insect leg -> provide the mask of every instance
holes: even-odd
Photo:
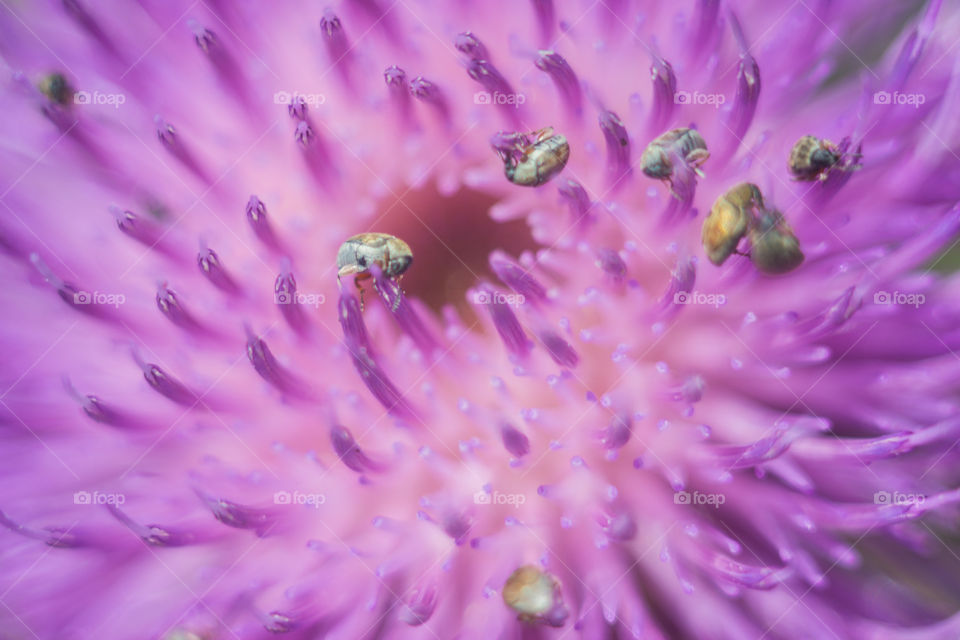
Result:
[[[553,131],[554,131],[552,126],[549,126],[535,131],[530,133],[530,135],[535,137],[535,143],[540,142],[549,138],[553,135]]]
[[[392,306],[392,311],[396,312],[398,308],[400,303],[401,297],[404,293],[400,285],[400,281],[404,274],[402,274],[396,279],[397,289],[397,296]]]
[[[364,290],[360,282],[360,277],[358,276],[354,278],[354,282],[355,286],[359,292],[360,302],[360,307],[361,313],[364,309]]]

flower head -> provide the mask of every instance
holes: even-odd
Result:
[[[2,437],[0,620],[13,637],[62,638],[457,637],[904,638],[957,636],[957,518],[956,276],[938,266],[960,227],[957,13],[948,3],[717,2],[473,3],[357,0],[326,8],[301,3],[141,2],[134,6],[64,0],[53,5],[6,3],[0,15],[0,54],[5,71],[0,170],[0,259],[4,274],[0,421]]]

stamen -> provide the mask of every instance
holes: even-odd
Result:
[[[675,96],[677,88],[677,79],[672,67],[669,62],[656,55],[650,68],[653,85],[653,105],[649,122],[649,129],[652,133],[662,131],[669,121],[675,106]]]
[[[811,339],[818,339],[832,334],[844,325],[857,308],[854,299],[856,291],[854,285],[847,288],[822,311],[800,326],[803,330],[803,334]]]
[[[695,257],[680,258],[672,274],[666,291],[660,301],[660,311],[672,315],[685,306],[685,296],[690,294],[694,289],[696,278],[696,267],[697,261]]]
[[[376,291],[392,314],[401,328],[414,342],[423,353],[428,355],[434,353],[439,345],[428,329],[426,324],[417,313],[411,303],[403,293],[399,283],[393,279],[385,276],[378,264],[372,264],[370,270],[376,285]]]
[[[600,522],[601,527],[610,538],[620,541],[627,541],[633,539],[637,532],[637,526],[635,520],[627,513],[620,513],[613,515],[603,515]]]
[[[416,415],[403,396],[389,379],[373,357],[373,351],[363,319],[358,300],[346,290],[341,290],[338,306],[338,313],[345,343],[354,365],[362,380],[372,394],[392,415],[402,418],[410,418]]]
[[[562,367],[569,368],[575,368],[579,361],[579,357],[577,353],[569,343],[556,333],[550,330],[541,332],[540,337],[541,341],[556,364]]]
[[[166,231],[151,221],[140,216],[129,210],[121,210],[118,206],[111,205],[108,210],[114,216],[117,226],[124,234],[150,249],[155,250],[172,258],[178,258],[177,252],[165,242]]]
[[[129,426],[133,421],[130,417],[116,410],[105,405],[97,396],[91,395],[84,395],[78,392],[66,376],[63,379],[63,384],[66,391],[72,398],[78,402],[86,415],[95,421],[99,423],[117,427]]]
[[[301,335],[306,333],[309,326],[307,318],[300,305],[297,295],[297,285],[290,268],[290,261],[285,258],[282,265],[282,271],[275,280],[275,301],[285,319],[291,328]]]
[[[626,276],[627,270],[626,264],[620,256],[618,252],[608,248],[601,248],[596,251],[597,260],[595,264],[616,282],[622,282]]]
[[[196,175],[200,180],[209,185],[213,184],[213,180],[200,164],[194,155],[179,138],[173,126],[157,115],[154,119],[157,129],[158,138],[167,151],[187,169]]]
[[[160,285],[156,294],[156,300],[157,306],[161,313],[176,325],[188,331],[195,332],[205,331],[205,329],[197,319],[188,311],[183,306],[180,302],[175,292],[164,283]]]
[[[546,288],[526,270],[518,265],[503,259],[496,258],[494,254],[489,261],[490,267],[502,282],[507,285],[513,290],[524,297],[523,302],[541,303],[547,301]]]
[[[294,137],[300,147],[304,161],[308,169],[320,185],[329,188],[333,185],[331,181],[334,176],[334,167],[327,144],[317,135],[309,119],[298,121],[295,130]]]
[[[521,458],[529,453],[530,449],[530,445],[529,438],[523,433],[508,423],[501,424],[501,439],[504,446],[507,451],[517,458]]]
[[[470,77],[481,84],[486,91],[492,95],[498,93],[507,95],[513,93],[512,89],[509,83],[493,64],[486,60],[471,60],[468,64],[467,70]]]
[[[344,83],[350,86],[350,80],[349,73],[353,58],[353,53],[339,17],[330,9],[326,8],[320,22],[321,35],[329,58],[331,68],[336,68]]]
[[[553,34],[556,22],[555,10],[553,0],[531,0],[533,6],[540,32],[540,42],[544,44],[549,43]]]
[[[591,213],[592,203],[588,194],[584,188],[576,181],[571,179],[566,179],[561,181],[558,190],[563,199],[567,201],[569,205],[574,223],[581,230],[594,219]]]
[[[735,139],[731,145],[734,150],[742,141],[743,137],[750,125],[755,113],[761,88],[759,66],[749,52],[748,43],[738,20],[732,11],[729,16],[731,28],[740,49],[740,59],[737,80],[737,91],[727,125]]]
[[[142,525],[131,518],[115,505],[108,503],[107,507],[111,514],[147,543],[155,546],[168,547],[177,547],[191,544],[196,541],[196,536],[189,532],[180,532],[167,529],[154,525]]]
[[[406,81],[406,73],[395,65],[388,68],[384,71],[384,78],[393,103],[397,109],[401,119],[405,123],[409,125],[412,123],[412,103]]]
[[[670,391],[669,395],[672,400],[691,404],[698,402],[702,399],[704,390],[706,385],[702,376],[698,375],[694,375],[689,377],[680,385]]]
[[[632,173],[630,158],[631,154],[629,136],[623,123],[615,113],[605,109],[599,116],[599,123],[605,139],[607,150],[607,159],[608,169],[615,185],[620,183]]]
[[[194,34],[194,39],[198,47],[205,53],[209,54],[214,47],[217,46],[217,38],[213,32],[203,27],[195,20],[188,20],[188,26]]]
[[[603,446],[608,449],[618,449],[624,446],[630,439],[632,432],[632,417],[627,413],[621,413],[613,416],[608,425],[604,430],[601,439]]]
[[[930,225],[905,242],[875,266],[873,272],[878,282],[884,282],[910,270],[918,268],[923,262],[953,241],[960,230],[960,204],[957,204],[935,221],[931,221]]]
[[[195,41],[212,65],[218,78],[235,99],[238,99],[245,106],[244,112],[251,115],[260,113],[260,105],[254,98],[251,91],[252,87],[248,83],[241,67],[233,56],[223,45],[214,33],[194,20],[189,20],[188,25],[194,33]]]
[[[229,274],[221,264],[217,255],[212,249],[206,248],[200,251],[197,257],[197,261],[201,271],[214,286],[226,293],[233,295],[241,293],[241,288]]]
[[[255,234],[264,245],[275,251],[282,251],[283,249],[275,234],[267,216],[267,210],[265,205],[256,195],[252,195],[246,206],[245,211],[247,219],[253,229]]]
[[[565,105],[570,113],[578,117],[582,114],[582,108],[583,96],[580,82],[572,68],[566,60],[554,51],[546,50],[540,50],[535,63],[537,68],[549,74],[562,98]]]
[[[720,0],[698,0],[696,13],[698,17],[696,30],[692,39],[692,49],[696,57],[700,57],[705,52],[714,48],[714,44],[719,34],[718,23]]]
[[[226,525],[235,528],[255,530],[257,536],[264,537],[273,527],[277,521],[276,515],[273,511],[247,506],[203,492],[198,489],[193,490],[212,512],[216,519]]]
[[[478,38],[472,32],[468,31],[457,35],[454,40],[454,47],[459,51],[465,55],[471,60],[489,60],[489,54],[486,48]]]
[[[739,562],[719,553],[714,553],[710,566],[722,579],[744,587],[755,589],[771,589],[783,582],[795,572],[793,567],[776,568],[764,566],[749,565]]]
[[[902,88],[917,62],[922,55],[936,22],[936,18],[942,5],[942,0],[932,0],[927,6],[924,16],[917,27],[912,31],[903,46],[893,66],[888,86],[895,90]]]
[[[438,586],[432,582],[426,582],[412,590],[410,594],[405,600],[405,607],[399,616],[405,623],[411,626],[418,626],[428,621],[435,611],[438,598]]]
[[[442,518],[442,530],[451,538],[452,538],[457,546],[463,545],[473,525],[473,521],[467,514],[447,511]]]
[[[288,113],[293,120],[306,120],[308,115],[309,110],[304,97],[300,95],[296,95],[290,97],[290,102],[287,107]]]
[[[493,321],[497,331],[509,352],[518,358],[523,359],[531,352],[533,344],[528,338],[516,316],[507,304],[501,301],[502,295],[489,287],[480,287],[481,291],[485,296],[485,305]]]
[[[308,397],[309,393],[301,381],[281,364],[272,353],[264,340],[253,332],[250,327],[245,327],[247,334],[247,341],[246,348],[248,359],[262,378],[281,392],[303,398]]]
[[[339,460],[352,470],[361,473],[368,471],[382,471],[382,466],[369,458],[358,445],[349,430],[345,427],[337,425],[330,430],[330,439]]]
[[[273,611],[259,616],[266,631],[277,634],[282,633],[289,633],[297,628],[296,621],[288,614],[278,611]]]
[[[432,82],[425,79],[421,76],[418,76],[410,82],[410,92],[415,98],[431,105],[436,109],[445,127],[451,124],[449,106],[445,96],[441,90]]]
[[[308,148],[313,143],[316,136],[310,124],[305,121],[299,121],[295,129],[295,140],[304,148]]]
[[[114,426],[120,426],[127,421],[123,415],[117,411],[105,405],[97,396],[91,395],[87,395],[83,397],[82,406],[84,413],[97,422]]]
[[[0,524],[13,532],[28,538],[41,541],[52,547],[65,548],[85,546],[85,542],[79,534],[59,527],[45,527],[41,529],[30,528],[13,520],[2,511],[0,511]]]
[[[109,306],[94,300],[89,292],[81,290],[76,286],[58,277],[40,257],[37,253],[30,253],[30,261],[41,275],[45,281],[56,289],[59,297],[70,306],[76,310],[99,319],[108,320],[116,320]]]
[[[178,404],[192,408],[202,403],[202,399],[182,383],[166,374],[158,365],[145,362],[135,350],[133,354],[134,359],[141,368],[145,379],[152,388],[162,395]]]
[[[473,59],[468,62],[467,69],[468,75],[474,80],[481,84],[484,90],[491,95],[516,96],[510,84],[490,61]],[[521,110],[516,102],[504,101],[498,101],[497,106],[508,121],[518,128],[521,126],[522,120],[519,114]]]
[[[729,469],[738,469],[751,468],[772,460],[784,454],[790,446],[791,442],[801,435],[796,431],[789,433],[789,429],[786,425],[780,424],[775,429],[772,434],[745,446],[718,447],[718,456]]]

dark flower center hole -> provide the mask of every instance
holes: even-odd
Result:
[[[466,291],[484,278],[497,282],[488,265],[488,257],[493,250],[500,249],[515,257],[524,251],[537,248],[526,222],[522,219],[503,222],[492,221],[488,212],[497,200],[489,194],[463,187],[451,196],[440,195],[434,182],[430,182],[422,188],[408,192],[398,203],[394,197],[383,200],[377,215],[386,213],[374,228],[355,230],[389,233],[407,241],[414,255],[413,264],[401,280],[402,289],[409,295],[420,299],[437,312],[446,304],[454,304],[463,319],[469,323],[474,313],[466,298]]]

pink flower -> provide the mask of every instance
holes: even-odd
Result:
[[[167,2],[63,3],[5,4],[0,14],[0,50],[8,78],[1,93],[0,260],[4,270],[0,423],[2,430],[0,627],[13,638],[103,639],[314,638],[952,638],[957,636],[957,457],[958,279],[944,265],[960,225],[959,67],[953,47],[960,14],[944,3],[716,2],[450,2],[355,0],[328,9],[302,3]],[[346,239],[368,231],[403,238],[414,254],[407,271],[365,262],[362,303],[351,273],[338,279],[337,252]],[[786,166],[797,141],[809,134],[811,148],[807,173]],[[700,134],[674,146],[650,142],[678,127]]]

